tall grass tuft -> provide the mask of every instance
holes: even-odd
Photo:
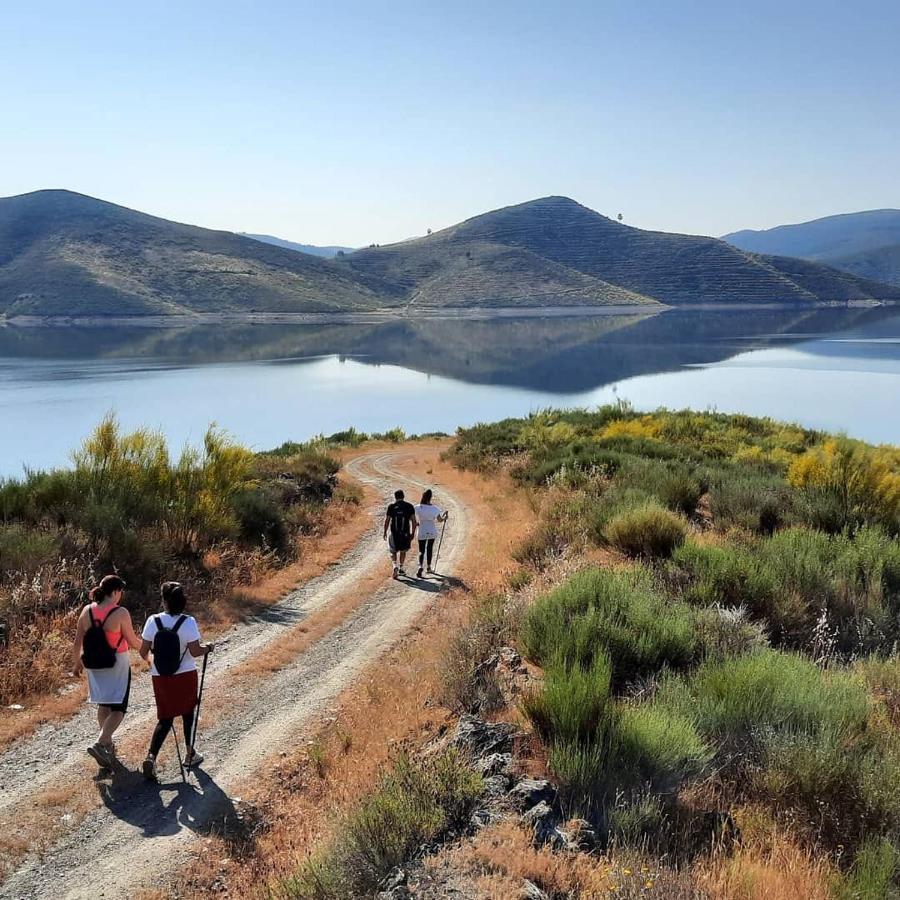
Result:
[[[271,895],[286,900],[342,900],[347,897],[372,895],[386,875],[395,867],[404,863],[422,847],[465,823],[482,788],[481,779],[454,754],[448,752],[424,760],[402,755],[384,776],[377,790],[363,800],[339,822],[330,844],[303,864],[295,875],[272,887]]]

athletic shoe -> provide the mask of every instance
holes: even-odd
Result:
[[[404,569],[402,567],[398,569],[398,573],[401,577],[402,576],[406,577],[406,573]]]
[[[392,577],[393,579],[397,579],[401,571],[398,566],[394,565],[393,568],[392,573]]]
[[[97,762],[101,769],[111,769],[115,760],[115,756],[110,754],[109,749],[101,743],[97,742],[87,748],[87,753]]]
[[[419,567],[416,573],[416,578],[422,579],[423,575],[423,571],[422,567]]]
[[[434,573],[434,571],[431,566],[428,566],[427,569],[427,574],[429,574],[429,575]]]
[[[193,751],[188,759],[184,763],[185,768],[191,768],[200,765],[204,761],[204,757],[200,753]]]
[[[142,773],[144,778],[149,781],[157,781],[156,767],[156,763],[154,758],[148,755],[142,763]]]

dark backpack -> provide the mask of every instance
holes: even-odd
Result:
[[[174,675],[180,667],[184,654],[181,650],[181,644],[177,633],[187,616],[181,615],[172,628],[164,626],[159,616],[153,617],[158,631],[154,636],[152,647],[154,664],[159,675],[167,676]]]
[[[116,661],[117,651],[109,644],[103,622],[94,618],[93,609],[88,608],[91,624],[85,633],[82,646],[82,662],[85,668],[94,670],[114,668]]]

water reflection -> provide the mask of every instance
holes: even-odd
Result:
[[[353,426],[368,432],[400,425],[410,432],[453,431],[457,426],[522,414],[548,405],[593,405],[624,396],[640,408],[668,405],[766,414],[828,429],[842,429],[870,440],[900,442],[900,309],[861,309],[705,311],[618,316],[476,320],[400,320],[364,325],[230,325],[169,328],[0,328],[0,475],[60,464],[106,411],[115,410],[125,427],[162,427],[173,446],[199,439],[209,421],[217,421],[250,446],[263,448]]]
[[[100,376],[107,372],[131,374],[212,363],[251,362],[297,365],[330,355],[375,365],[391,365],[477,384],[511,386],[563,394],[578,393],[630,377],[719,362],[747,350],[813,341],[812,352],[835,356],[894,357],[898,350],[891,340],[900,340],[900,312],[891,308],[798,310],[758,309],[732,312],[671,310],[663,313],[615,316],[474,320],[412,318],[372,324],[292,325],[198,325],[173,328],[131,327],[0,327],[0,366],[5,377],[18,370],[27,378],[39,373],[12,361],[33,360],[79,361],[74,365],[42,370],[46,377],[61,380]],[[845,336],[842,342],[814,340],[837,332]]]

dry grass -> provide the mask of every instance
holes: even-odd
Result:
[[[687,872],[679,872],[639,858],[620,860],[583,854],[563,854],[533,847],[530,833],[511,823],[502,823],[479,833],[471,840],[429,862],[428,868],[435,872],[446,866],[468,883],[475,884],[480,897],[492,900],[521,900],[523,879],[529,880],[553,897],[604,898],[656,898],[668,900],[692,900],[705,896]]]
[[[766,809],[752,806],[735,811],[735,816],[742,833],[742,844],[732,856],[723,855],[707,859],[697,864],[697,879],[715,900],[832,900],[830,885],[834,871],[824,855],[817,856],[799,846],[788,831],[774,819]]]

